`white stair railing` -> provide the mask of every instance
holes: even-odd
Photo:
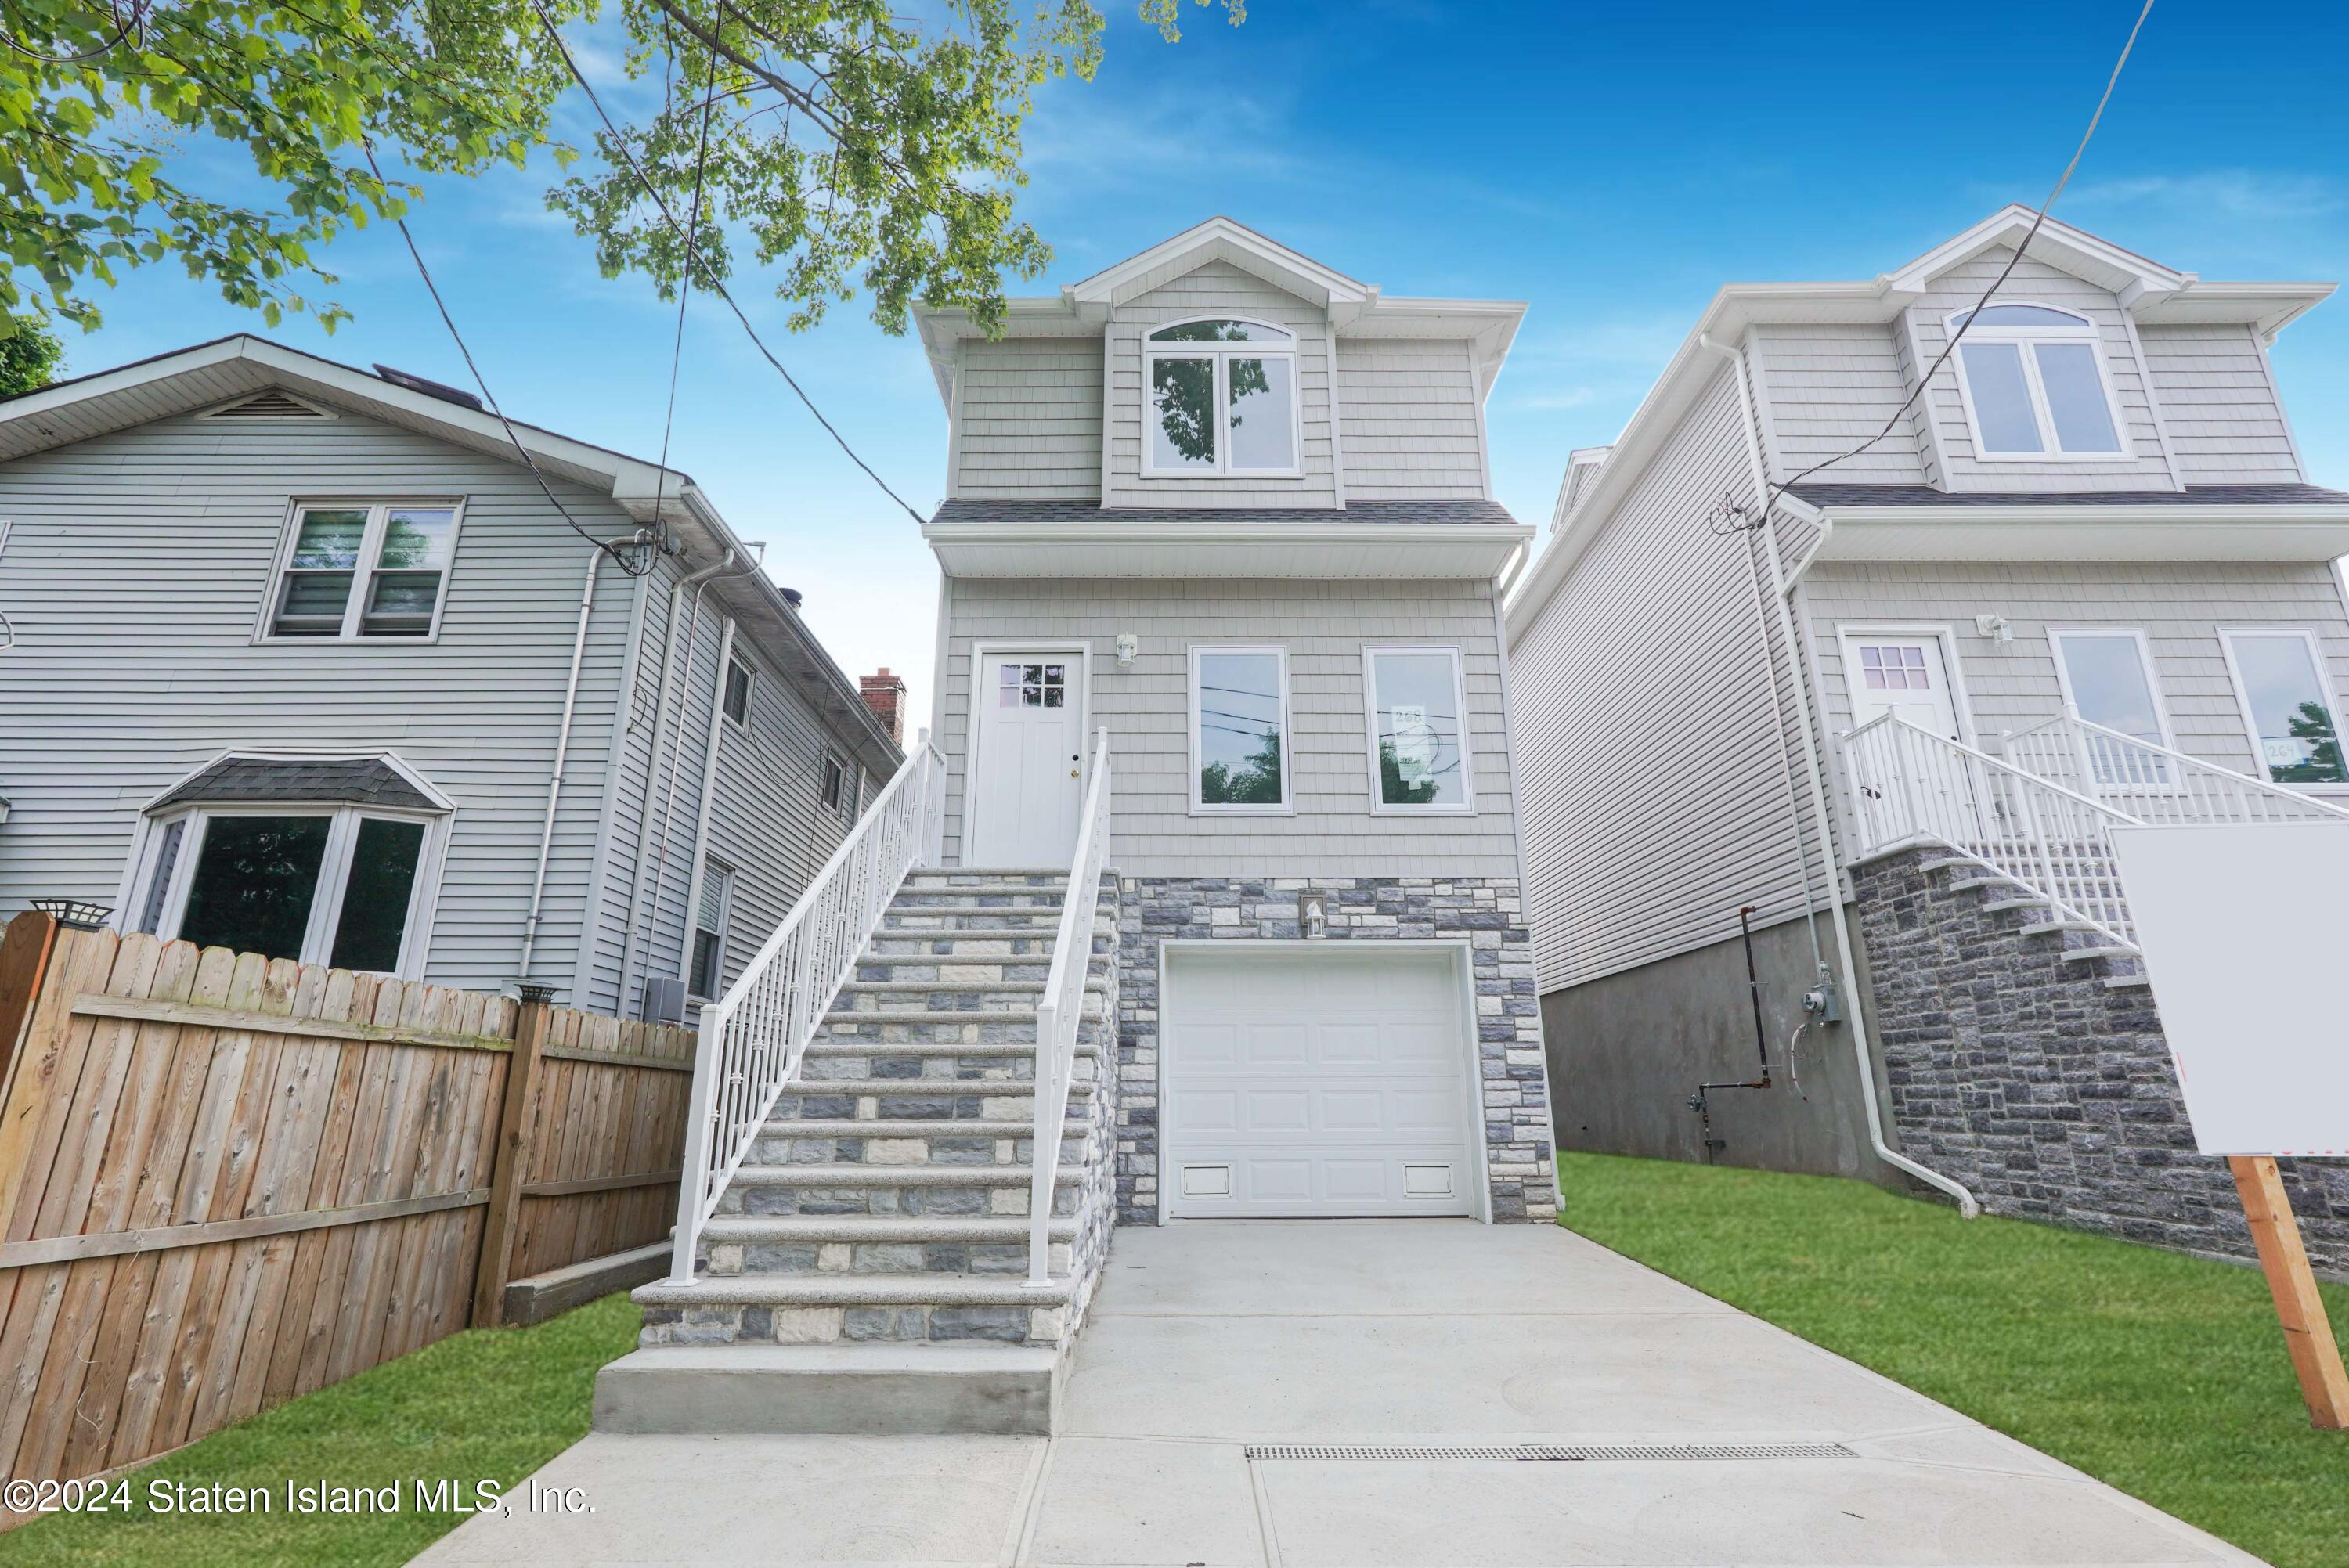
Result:
[[[669,1284],[692,1284],[698,1235],[745,1157],[908,871],[925,860],[946,775],[945,758],[926,735],[727,993],[701,1012]]]
[[[2249,776],[2086,720],[2075,711],[2006,737],[2002,748],[2008,759],[2023,770],[2128,812],[2146,822],[2168,824],[2238,824],[2320,820],[2349,822],[2348,809],[2280,784]]]
[[[2091,927],[2117,945],[2137,946],[2108,835],[2115,826],[2141,825],[2141,819],[1888,713],[1849,732],[1839,743],[1855,802],[1859,855],[1869,855],[1917,841],[1937,843],[2044,900],[2058,917]]]
[[[1112,776],[1108,730],[1097,730],[1091,773],[1081,811],[1079,831],[1047,982],[1037,1009],[1034,1114],[1028,1284],[1040,1287],[1050,1284],[1050,1235],[1067,1108],[1091,964],[1100,883],[1109,846]],[[1114,1070],[1106,1057],[1096,1070]]]

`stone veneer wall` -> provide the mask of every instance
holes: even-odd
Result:
[[[1158,1217],[1159,945],[1168,940],[1298,939],[1297,894],[1307,889],[1327,895],[1329,942],[1467,938],[1472,947],[1486,1145],[1494,1217],[1502,1222],[1547,1222],[1557,1216],[1557,1191],[1538,999],[1530,941],[1516,879],[1352,878],[1124,878],[1119,954],[1123,975],[1118,1048],[1118,1204],[1121,1223],[1154,1223]]]
[[[1914,850],[1853,869],[1859,922],[1873,974],[1876,1021],[1899,1145],[1913,1157],[1966,1184],[1990,1212],[2035,1219],[2182,1251],[2249,1258],[2254,1254],[2227,1162],[2198,1153],[2150,991],[2106,988],[2102,962],[2060,963],[2061,941],[2052,934],[2026,935],[2023,910],[1988,911],[1984,893],[1957,884],[1966,872],[1925,869],[1934,852]],[[2279,1162],[2313,1264],[2330,1273],[2349,1272],[2349,1164],[2296,1159]]]

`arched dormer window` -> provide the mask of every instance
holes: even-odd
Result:
[[[1145,345],[1144,378],[1150,393],[1143,472],[1153,476],[1292,475],[1299,471],[1296,336],[1278,327],[1246,319],[1213,318],[1169,324],[1151,331]]]
[[[2099,332],[2092,320],[2068,310],[2026,302],[2001,302],[1951,315],[1945,324],[1951,335],[1966,327],[1958,353],[1960,387],[1978,456],[1990,459],[2125,459]]]

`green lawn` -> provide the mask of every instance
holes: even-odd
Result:
[[[1571,1153],[1560,1160],[1565,1225],[1671,1276],[1870,1367],[2285,1568],[2336,1568],[2349,1561],[2349,1435],[2310,1429],[2262,1277],[2254,1271],[2021,1221],[1959,1218],[1956,1212],[1853,1181]],[[2323,1289],[2337,1335],[2349,1327],[2349,1289]]]
[[[398,1565],[460,1522],[460,1514],[417,1511],[414,1482],[455,1478],[469,1493],[478,1480],[512,1486],[586,1432],[595,1372],[632,1348],[640,1314],[621,1293],[528,1329],[467,1331],[213,1435],[124,1478],[141,1503],[132,1514],[52,1516],[0,1536],[0,1562],[8,1564],[137,1564],[143,1568],[245,1568],[256,1564]],[[277,1507],[268,1514],[157,1514],[144,1504],[156,1481],[267,1488]],[[399,1487],[399,1513],[357,1517],[289,1514],[285,1507],[288,1481]]]

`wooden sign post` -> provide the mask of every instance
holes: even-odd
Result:
[[[2314,1427],[2327,1431],[2349,1429],[2349,1380],[2274,1160],[2271,1157],[2235,1155],[2229,1161],[2283,1332],[2289,1354]]]

